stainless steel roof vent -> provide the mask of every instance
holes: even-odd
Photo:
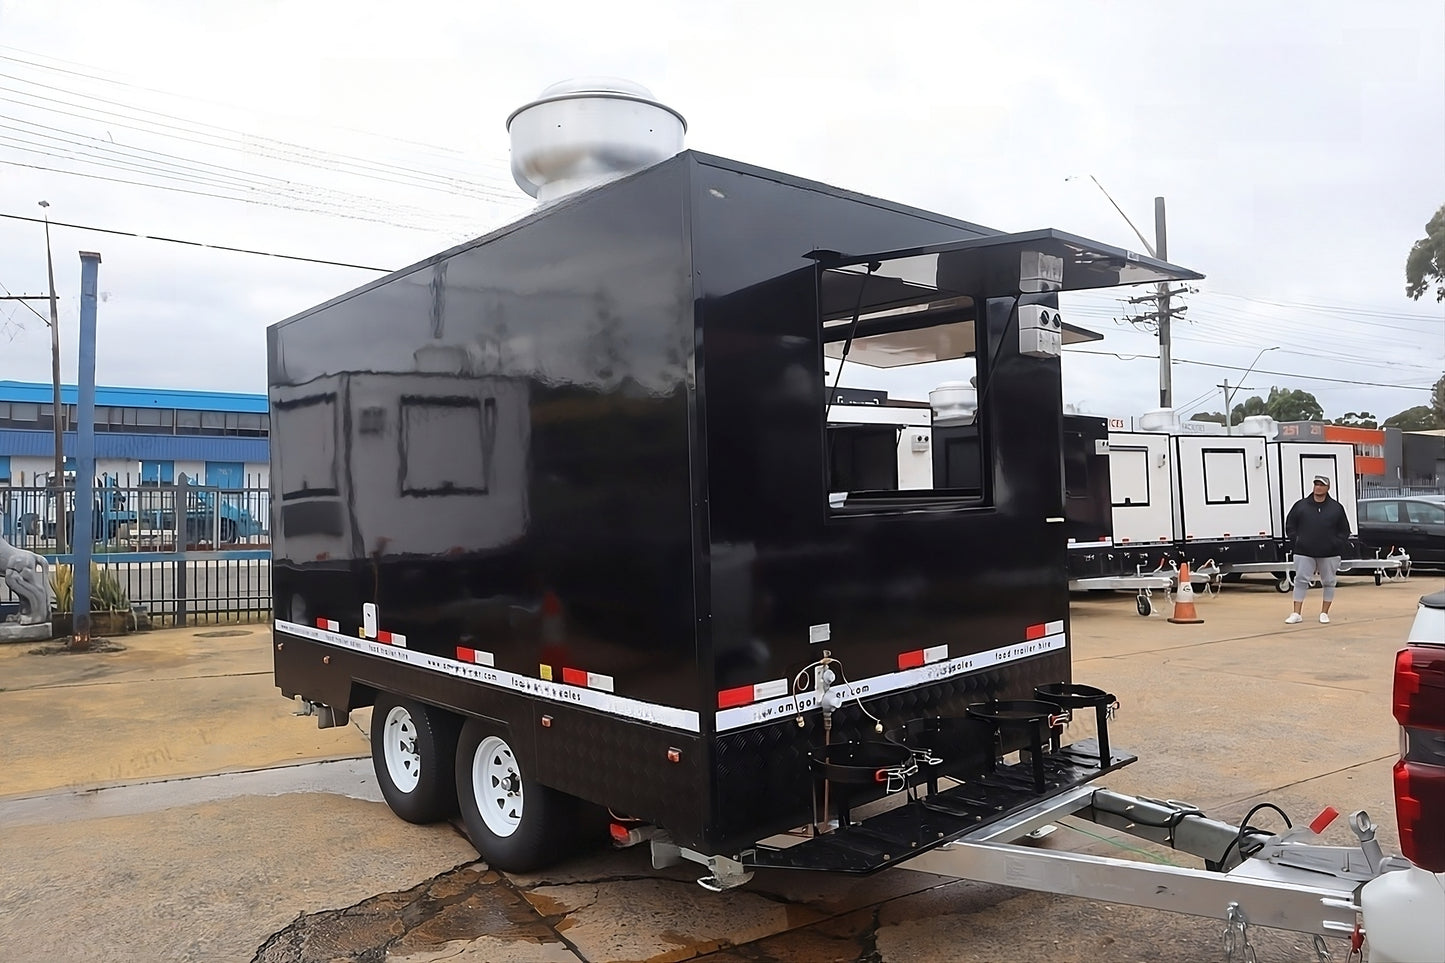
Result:
[[[518,185],[542,204],[594,187],[668,159],[681,151],[687,123],[680,113],[656,101],[648,88],[616,77],[584,77],[553,84],[542,91],[538,98],[513,112],[506,122],[511,138],[511,171]]]

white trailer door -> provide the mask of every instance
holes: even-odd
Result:
[[[1279,444],[1280,481],[1280,532],[1283,533],[1283,517],[1298,500],[1313,491],[1313,478],[1319,474],[1331,479],[1330,495],[1340,501],[1348,517],[1352,533],[1358,533],[1357,498],[1354,470],[1355,453],[1352,445],[1344,443],[1314,442],[1288,442]]]
[[[1266,463],[1266,441],[1261,437],[1205,436],[1198,437],[1175,437],[1176,472],[1179,483],[1179,515],[1184,539],[1192,541],[1216,540],[1230,538],[1257,538],[1272,531],[1268,467]]]
[[[1136,433],[1110,433],[1109,438],[1109,455],[1113,534],[1115,544],[1164,543],[1173,539],[1173,501],[1171,478],[1169,440],[1167,436]]]

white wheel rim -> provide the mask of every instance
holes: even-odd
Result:
[[[394,786],[403,793],[410,793],[416,789],[420,778],[421,758],[416,748],[417,730],[411,714],[406,708],[398,706],[391,709],[385,718],[383,732],[384,755],[388,776]]]
[[[499,837],[510,837],[518,828],[522,819],[524,799],[520,772],[510,746],[503,740],[495,736],[488,736],[481,742],[473,756],[472,771],[473,792],[481,818],[490,832]]]

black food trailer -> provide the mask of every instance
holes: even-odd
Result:
[[[559,201],[513,224],[290,318],[269,329],[277,685],[334,724],[373,703],[378,776],[390,805],[404,818],[438,819],[459,796],[472,841],[499,867],[533,866],[558,854],[579,800],[664,829],[680,847],[709,856],[737,854],[776,832],[838,817],[837,809],[896,789],[914,757],[885,736],[922,725],[940,775],[983,771],[1031,738],[1000,706],[1037,706],[1036,687],[1071,683],[1060,454],[1061,412],[1057,291],[1197,277],[1190,271],[1052,230],[1010,234],[688,151],[627,177]],[[828,474],[826,365],[841,357],[925,362],[972,356],[977,368],[977,407],[929,489],[836,489]],[[1119,764],[1093,751],[1058,754],[1006,809]],[[779,861],[838,861],[820,847]],[[403,739],[406,758],[387,758],[387,739]]]
[[[1058,291],[1199,277],[1189,271],[1050,229],[1012,235],[704,154],[685,151],[616,181],[556,199],[519,221],[276,324],[267,332],[271,426],[275,683],[326,728],[370,705],[373,759],[382,794],[398,816],[419,823],[460,815],[472,842],[495,869],[523,871],[569,854],[591,826],[623,845],[648,839],[656,866],[684,858],[707,866],[704,887],[742,886],[759,866],[866,873],[902,862],[926,871],[1224,919],[1241,936],[1247,917],[1318,936],[1347,934],[1362,914],[1355,890],[1394,882],[1364,813],[1352,817],[1358,851],[1211,820],[1190,805],[1126,796],[1088,783],[1134,758],[1108,744],[1109,693],[1071,680],[1063,464]],[[882,365],[973,359],[972,384],[949,387],[948,417],[931,422],[932,486],[868,466],[868,459],[898,459],[896,443],[854,445],[842,479],[828,456],[834,397],[824,372],[846,358]],[[1069,813],[1203,857],[1204,870],[1037,849],[1011,842]],[[1098,736],[1062,746],[1063,727],[1078,711]]]

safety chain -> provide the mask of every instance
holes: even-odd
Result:
[[[1227,921],[1224,933],[1225,960],[1229,963],[1258,963],[1257,957],[1248,936],[1248,919],[1237,902],[1231,902],[1228,906]]]
[[[1317,959],[1317,963],[1330,963],[1332,956],[1327,943],[1323,936],[1315,934],[1313,938],[1313,944]]]

